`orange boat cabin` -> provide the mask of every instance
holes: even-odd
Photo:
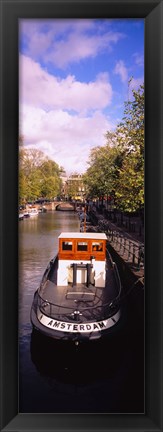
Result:
[[[106,259],[106,242],[107,238],[104,233],[81,233],[77,232],[71,233],[70,232],[66,233],[62,232],[59,237],[58,269],[57,276],[57,286],[65,286],[69,284],[85,284],[87,285],[92,284],[99,287],[105,287]]]

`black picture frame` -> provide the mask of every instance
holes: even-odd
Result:
[[[32,0],[34,1],[1,0],[1,102],[1,112],[2,128],[0,152],[2,180],[1,187],[1,214],[2,218],[1,229],[1,273],[2,277],[1,286],[1,367],[1,430],[8,432],[25,430],[56,431],[92,431],[109,431],[132,430],[163,431],[162,412],[162,317],[162,274],[161,265],[163,256],[162,251],[162,214],[163,198],[161,194],[162,189],[163,155],[161,144],[162,133],[163,103],[162,87],[163,63],[162,37],[163,27],[163,0],[136,0],[77,1],[60,1]],[[145,350],[146,354],[145,371],[145,414],[138,415],[76,414],[18,414],[18,219],[17,215],[18,199],[18,22],[19,18],[50,18],[144,18],[145,22],[145,188],[145,304]]]

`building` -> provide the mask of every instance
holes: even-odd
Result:
[[[80,174],[72,174],[67,178],[66,187],[66,191],[67,197],[72,199],[79,200],[83,201],[83,200],[85,197],[85,187],[83,181],[82,175]]]

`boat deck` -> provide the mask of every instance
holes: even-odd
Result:
[[[86,319],[88,320],[97,320],[108,316],[108,307],[103,305],[110,303],[118,295],[119,289],[115,276],[114,270],[109,260],[107,261],[106,282],[106,287],[104,288],[96,287],[90,283],[88,287],[86,285],[81,283],[74,286],[70,284],[67,286],[57,286],[56,282],[57,272],[57,260],[51,270],[48,278],[42,287],[39,293],[42,299],[48,303],[47,308],[50,308],[50,315],[55,318],[67,320],[74,319],[74,311],[78,311],[80,318],[80,323]],[[46,313],[49,313],[48,309]]]

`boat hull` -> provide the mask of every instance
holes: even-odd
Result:
[[[108,318],[95,321],[91,320],[83,322],[58,320],[47,315],[43,314],[38,305],[38,291],[35,292],[33,303],[31,310],[31,321],[33,328],[44,335],[54,339],[68,340],[79,341],[92,341],[100,339],[116,332],[121,326],[122,311],[120,308],[113,313],[113,315],[108,317]]]
[[[78,340],[96,340],[100,339],[104,336],[112,333],[118,329],[121,319],[121,311],[120,304],[122,287],[117,267],[106,248],[106,238],[104,233],[74,233],[62,233],[60,236],[59,251],[56,257],[51,260],[43,276],[39,289],[35,292],[31,312],[31,321],[34,329],[49,337],[56,339],[80,341]]]

